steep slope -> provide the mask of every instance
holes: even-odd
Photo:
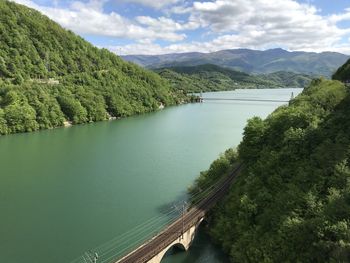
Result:
[[[204,72],[215,72],[220,73],[238,81],[247,81],[252,80],[252,77],[248,74],[243,72],[237,71],[235,71],[231,69],[225,68],[212,64],[201,64],[203,65],[193,66],[181,66],[169,68],[172,70],[178,73],[189,74],[187,75],[192,75]]]
[[[250,120],[244,130],[244,137],[238,149],[239,161],[245,163],[245,170],[237,179],[224,202],[214,209],[211,219],[211,234],[230,256],[233,262],[350,262],[350,256],[350,96],[349,90],[340,82],[320,79],[315,81],[287,106],[280,107],[264,121],[256,117]],[[196,192],[204,182],[217,180],[226,173],[231,164],[238,159],[231,153],[227,153],[214,164],[215,170],[203,173],[190,192]]]
[[[338,69],[333,76],[333,79],[338,80],[345,82],[349,82],[350,80],[350,60],[348,60],[345,64]]]
[[[7,1],[0,1],[0,134],[30,131],[61,126],[66,120],[76,123],[83,123],[104,120],[113,117],[122,117],[155,110],[162,104],[167,105],[174,104],[186,99],[183,95],[174,93],[167,82],[154,73],[124,61],[112,53],[104,49],[98,49],[71,32],[62,28],[57,24],[35,10]]]
[[[175,89],[183,90],[187,93],[205,91],[213,91],[232,90],[238,88],[270,88],[293,87],[303,88],[311,82],[312,77],[304,74],[298,74],[290,72],[279,72],[262,75],[249,75],[249,74],[227,68],[223,68],[212,64],[204,64],[206,65],[191,66],[175,67],[158,69],[154,70],[159,73],[164,78],[168,79]]]
[[[244,49],[236,49],[234,50],[224,50],[211,53],[187,53],[147,56],[142,55],[124,56],[124,59],[137,63],[148,68],[155,68],[181,66],[194,66],[204,64],[213,64],[248,73],[266,74],[278,71],[286,71],[311,75],[321,75],[329,77],[334,73],[336,69],[342,65],[349,57],[340,53],[328,52],[319,53],[305,52],[291,52],[281,49],[274,49],[263,51]]]
[[[274,83],[276,83],[277,86],[282,87],[286,87],[303,88],[307,87],[316,76],[312,75],[303,74],[283,71],[279,71],[272,73],[268,74],[258,75],[261,79],[264,79]]]

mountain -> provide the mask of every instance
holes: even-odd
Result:
[[[238,88],[270,88],[293,87],[302,88],[308,85],[311,81],[312,77],[304,74],[300,74],[289,72],[277,72],[269,74],[253,75],[211,64],[204,64],[206,65],[174,67],[157,69],[155,71],[170,82],[175,89],[182,90],[187,93],[211,91],[217,91],[230,90]]]
[[[275,83],[277,87],[298,88],[304,88],[308,86],[314,78],[319,76],[290,72],[282,71],[278,71],[273,73],[267,74],[257,75],[261,78],[271,82]]]
[[[349,82],[350,80],[350,60],[348,60],[345,64],[338,69],[333,76],[333,79],[342,81],[347,82]]]
[[[216,242],[222,246],[229,256],[232,262],[350,262],[350,98],[348,88],[341,82],[322,79],[316,79],[298,96],[287,105],[280,107],[264,120],[257,117],[250,119],[244,129],[243,138],[237,152],[229,150],[212,164],[209,170],[201,173],[194,186],[189,189],[194,201],[204,187],[213,184],[229,174],[238,163],[244,163],[244,168],[231,187],[228,195],[212,210],[208,219],[209,225],[209,232]]]
[[[71,32],[64,29],[39,12],[24,6],[7,1],[0,1],[0,134],[23,132],[58,127],[68,122],[75,124],[104,120],[110,118],[117,118],[157,110],[159,106],[175,104],[187,99],[183,94],[173,91],[169,83],[157,74],[125,61],[105,49],[98,49],[80,37]]]
[[[278,71],[282,71],[298,73],[310,75],[320,75],[330,77],[335,71],[339,67],[350,57],[343,54],[332,52],[315,53],[311,52],[291,52],[281,49],[274,49],[263,51],[244,49],[234,49],[232,50],[225,50],[209,53],[186,53],[159,55],[133,55],[123,56],[124,59],[148,68],[159,68],[179,66],[192,66],[204,64],[213,64],[231,69],[248,73],[265,74],[272,73]]]

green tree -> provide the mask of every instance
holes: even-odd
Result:
[[[71,121],[76,124],[83,123],[87,121],[87,112],[85,108],[80,104],[80,102],[72,97],[66,97],[60,96],[59,98],[58,96],[58,101],[63,112],[66,115],[67,119]]]
[[[9,133],[22,132],[28,132],[37,130],[39,127],[36,121],[36,113],[34,109],[26,103],[23,102],[22,104],[18,103],[15,103],[8,106],[4,109],[4,116],[6,120],[8,128]]]
[[[34,10],[10,1],[0,1],[0,86],[0,104],[5,113],[4,118],[8,126],[9,133],[51,128],[62,126],[65,119],[69,120],[75,123],[83,123],[104,120],[108,117],[107,112],[114,116],[123,117],[147,112],[158,109],[158,106],[162,103],[166,106],[190,100],[182,93],[174,91],[168,82],[161,78],[155,73],[141,68],[133,64],[124,61],[111,52],[105,49],[98,49],[70,31],[64,29],[45,16]],[[17,116],[18,109],[22,107],[27,110],[26,115],[33,116],[27,108],[28,104],[35,113],[35,120],[37,125],[22,125],[24,120]],[[16,118],[22,123],[17,128],[14,122]]]
[[[210,234],[219,243],[230,256],[232,262],[349,262],[350,258],[350,121],[350,96],[345,86],[339,82],[321,79],[314,82],[287,106],[280,107],[263,121],[257,117],[250,120],[244,130],[244,137],[238,149],[238,157],[245,165],[243,172],[238,176],[227,198],[216,206],[209,219],[211,223]],[[198,186],[214,182],[228,172],[219,169],[219,174],[202,173],[198,179]]]
[[[4,112],[3,109],[0,108],[0,135],[4,135],[8,133],[8,129],[6,120],[4,116]]]

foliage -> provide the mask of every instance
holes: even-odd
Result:
[[[250,75],[242,72],[220,67],[212,64],[204,64],[206,65],[192,66],[188,66],[165,68],[156,70],[161,76],[169,81],[176,90],[182,90],[188,93],[196,93],[210,91],[215,91],[232,90],[238,88],[270,88],[293,87],[302,88],[308,85],[311,81],[312,77],[304,74],[298,74],[290,72],[279,72],[263,75]]]
[[[350,80],[350,60],[349,60],[335,72],[333,76],[333,79],[343,81],[349,82]]]
[[[233,149],[229,149],[225,151],[225,153],[220,155],[220,157],[211,164],[209,170],[201,172],[199,177],[195,181],[193,185],[189,187],[188,192],[190,195],[192,203],[195,203],[205,195],[207,194],[207,188],[213,185],[222,178],[223,178],[232,170],[233,166],[237,164],[237,151]]]
[[[275,83],[275,86],[280,87],[306,88],[311,82],[312,79],[317,76],[312,74],[308,75],[307,74],[295,73],[287,71],[276,71],[278,72],[270,73],[271,74],[257,75],[262,79],[267,80],[273,83]]]
[[[0,97],[0,135],[18,132],[25,132],[62,126],[66,120],[76,123],[84,123],[103,120],[113,117],[122,117],[156,110],[162,104],[166,106],[189,100],[182,92],[172,90],[168,82],[156,74],[124,61],[112,53],[104,49],[98,49],[71,32],[64,29],[57,24],[33,9],[7,1],[0,1]]]
[[[250,120],[244,130],[244,137],[238,149],[239,158],[245,165],[245,169],[237,179],[225,200],[214,209],[212,218],[211,234],[230,256],[233,262],[350,262],[350,105],[350,95],[348,89],[340,82],[320,79],[315,81],[287,106],[280,107],[265,120],[254,118]]]

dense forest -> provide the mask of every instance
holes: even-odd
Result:
[[[337,70],[333,75],[333,79],[343,81],[349,82],[350,80],[350,60],[348,60],[347,63],[346,63]]]
[[[281,88],[285,87],[302,88],[308,85],[311,81],[312,77],[305,74],[299,74],[291,72],[287,72],[281,71],[269,74],[251,75],[243,72],[237,71],[227,68],[220,67],[212,64],[203,64],[205,65],[164,68],[154,70],[157,72],[164,78],[168,80],[176,90],[182,90],[187,93],[204,91],[221,91],[230,90],[238,88]]]
[[[200,191],[200,185],[210,181],[215,181],[228,172],[237,160],[245,164],[245,168],[232,186],[228,195],[212,212],[210,219],[210,234],[224,249],[230,256],[232,262],[350,262],[350,95],[349,88],[339,81],[317,79],[288,105],[280,107],[265,120],[255,117],[249,120],[244,130],[244,137],[237,150],[237,157],[231,150],[214,162],[208,172],[203,172],[190,192]]]
[[[0,1],[0,120],[0,135],[19,132],[25,132],[62,126],[66,120],[75,124],[104,120],[113,117],[122,117],[152,111],[158,109],[160,105],[169,105],[183,102],[188,99],[183,93],[172,89],[168,82],[157,74],[125,61],[105,49],[98,49],[75,34],[62,28],[57,24],[35,10],[7,1]]]

